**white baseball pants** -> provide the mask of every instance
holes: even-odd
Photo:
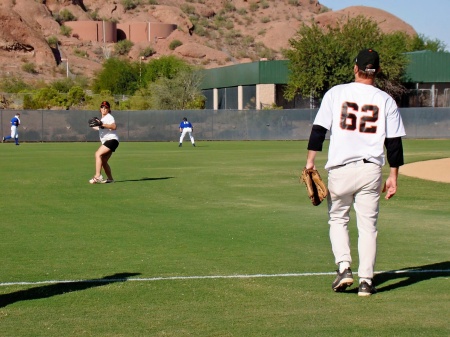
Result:
[[[183,128],[180,138],[179,143],[183,143],[183,140],[187,132],[189,134],[190,140],[193,145],[195,142],[194,138],[192,134],[192,128],[186,127],[188,128]]]
[[[16,125],[12,125],[11,128],[11,138],[18,138],[18,129]]]
[[[350,217],[350,210],[352,203],[356,214],[356,218],[358,233],[358,243],[359,263],[358,274],[359,278],[373,278],[376,259],[377,243],[377,223],[379,211],[379,203],[382,181],[381,167],[377,164],[367,163],[361,160],[339,167],[331,168],[328,173],[328,186],[329,190],[328,201],[329,219],[330,231],[329,235],[336,264],[343,261],[352,262],[350,247],[350,242],[348,224]]]

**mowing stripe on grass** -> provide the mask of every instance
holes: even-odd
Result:
[[[324,272],[320,273],[295,273],[273,274],[234,275],[222,275],[200,276],[183,276],[163,277],[141,278],[128,278],[106,279],[76,280],[51,280],[31,282],[24,281],[18,282],[8,282],[0,283],[0,286],[23,285],[61,284],[70,283],[109,283],[130,281],[137,282],[165,281],[178,280],[209,279],[229,279],[252,278],[262,278],[285,277],[295,277],[316,276],[335,275],[335,272]],[[433,274],[450,273],[450,270],[416,270],[412,269],[410,270],[402,270],[384,271],[376,272],[376,274],[424,274],[429,273]]]

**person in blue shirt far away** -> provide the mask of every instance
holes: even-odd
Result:
[[[193,146],[196,147],[194,138],[192,134],[193,132],[193,128],[192,124],[188,121],[186,117],[184,117],[179,126],[179,130],[181,134],[180,133],[179,147],[182,147],[183,140],[187,132],[189,134],[190,140]]]
[[[16,113],[16,114],[11,120],[11,135],[2,138],[2,142],[13,138],[15,141],[15,145],[21,145],[19,144],[18,133],[18,127],[20,124],[20,113]]]

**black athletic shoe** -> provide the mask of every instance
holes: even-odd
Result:
[[[181,144],[180,142],[179,147],[182,147],[182,143]]]
[[[197,147],[195,146],[197,145],[193,144],[192,143],[193,147]]]
[[[333,283],[332,284],[332,289],[336,292],[344,292],[347,287],[352,285],[353,283],[353,277],[352,272],[350,268],[346,268],[341,274],[338,269],[337,272],[337,276]]]
[[[359,286],[358,292],[358,296],[371,296],[371,295],[376,293],[376,289],[373,284],[371,285],[369,285],[366,281],[362,281]]]

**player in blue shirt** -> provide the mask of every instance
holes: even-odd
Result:
[[[180,137],[179,143],[179,147],[182,147],[183,140],[187,132],[189,134],[190,140],[192,144],[195,148],[196,145],[195,144],[194,138],[192,134],[193,132],[193,128],[192,124],[188,121],[186,117],[184,117],[179,126],[179,130],[181,134]]]
[[[11,135],[2,138],[2,142],[3,142],[12,138],[14,138],[15,142],[15,145],[20,145],[18,139],[18,130],[17,132],[18,127],[20,124],[20,113],[16,113],[16,114],[11,120]]]

